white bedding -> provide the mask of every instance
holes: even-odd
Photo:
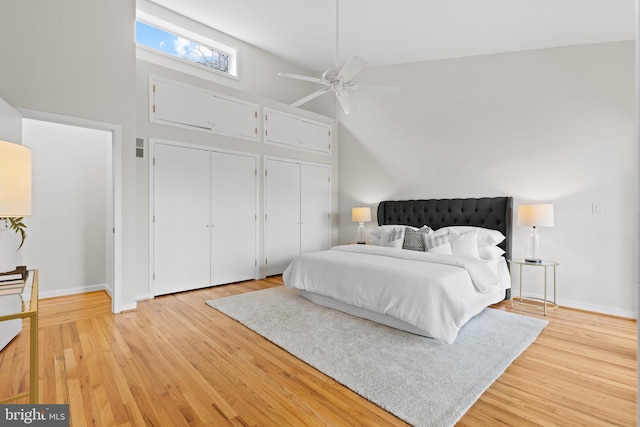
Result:
[[[439,339],[450,344],[454,341],[460,328],[471,318],[487,306],[505,299],[505,291],[510,285],[509,275],[504,257],[494,261],[484,261],[453,256],[367,245],[334,246],[331,250],[303,254],[295,258],[283,274],[285,286],[324,296],[339,302],[398,319],[419,329],[425,335]]]

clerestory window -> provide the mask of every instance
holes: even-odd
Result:
[[[235,78],[238,77],[237,68],[238,49],[228,46],[190,30],[138,11],[138,18],[136,22],[136,42],[138,49],[138,56],[146,60],[150,60],[166,66],[170,66],[184,72],[198,71],[186,68],[179,63],[188,64],[200,68],[201,72],[205,70]],[[167,62],[167,59],[175,61],[173,65]],[[153,57],[154,54],[161,57]]]

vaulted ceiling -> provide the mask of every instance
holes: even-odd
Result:
[[[339,64],[343,64],[348,58],[355,55],[366,59],[370,66],[384,65],[553,47],[634,39],[636,22],[635,0],[346,0],[340,0],[336,11],[337,0],[152,0],[157,4],[267,51],[288,61],[319,73],[334,66],[336,52],[336,21],[338,25]]]

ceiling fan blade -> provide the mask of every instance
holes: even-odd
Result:
[[[326,87],[328,88],[321,89],[306,96],[290,104],[292,106],[296,107],[301,105],[325,93],[330,91],[331,89],[330,87]]]
[[[345,114],[347,115],[351,114],[354,110],[353,103],[350,94],[346,91],[339,91],[335,93],[336,98],[340,104]]]
[[[278,74],[283,77],[291,78],[301,80],[327,85],[330,83],[322,79],[314,77],[291,73],[282,72]]]
[[[364,83],[357,82],[353,82],[346,86],[347,89],[362,89],[367,91],[389,96],[393,95],[397,95],[401,87],[396,86]]]
[[[349,81],[363,69],[367,66],[367,61],[359,57],[353,56],[349,60],[337,75],[337,79],[345,82]]]

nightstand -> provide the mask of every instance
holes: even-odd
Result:
[[[549,306],[554,309],[558,308],[556,300],[556,291],[557,287],[556,280],[556,269],[559,264],[557,261],[543,260],[539,263],[528,262],[523,259],[514,259],[512,260],[508,260],[512,277],[513,277],[513,269],[514,265],[519,266],[519,280],[520,286],[519,299],[518,303],[524,304],[522,291],[523,283],[522,274],[523,266],[529,267],[540,268],[544,268],[544,289],[543,298],[538,298],[530,297],[528,298],[542,301],[544,315],[547,316],[547,307]],[[553,269],[553,300],[549,301],[547,297],[547,285],[548,269]],[[512,288],[510,300],[512,304],[514,303],[513,290]]]

